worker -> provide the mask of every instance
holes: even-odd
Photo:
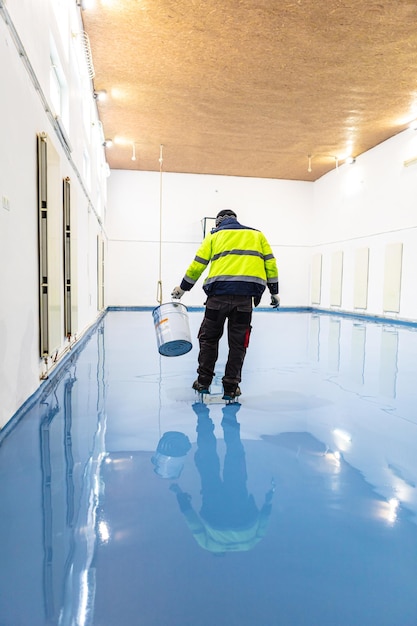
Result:
[[[175,287],[170,295],[174,299],[180,299],[184,293],[192,288],[206,268],[210,264],[208,275],[203,284],[203,289],[207,295],[204,317],[198,334],[199,344],[198,366],[197,370],[198,376],[191,387],[201,394],[210,394],[210,386],[215,373],[214,367],[218,357],[219,342],[227,319],[228,357],[222,382],[225,400],[232,400],[241,395],[239,384],[241,380],[241,373],[250,337],[253,306],[257,307],[267,286],[271,295],[271,305],[276,309],[280,303],[277,264],[270,245],[262,232],[239,223],[235,212],[230,209],[223,209],[217,214],[215,226],[203,241],[179,286]]]

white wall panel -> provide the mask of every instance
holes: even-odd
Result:
[[[330,291],[330,305],[335,306],[341,306],[342,300],[342,292],[343,270],[343,251],[337,251],[332,254],[331,276]]]
[[[311,280],[311,303],[316,305],[320,304],[321,300],[321,290],[322,268],[322,254],[318,253],[313,255],[312,259]]]
[[[400,310],[401,284],[402,262],[403,246],[402,242],[386,245],[385,254],[384,277],[383,306],[383,310],[386,312],[393,312],[398,313]]]
[[[368,289],[369,257],[369,248],[367,247],[356,249],[355,256],[354,281],[354,296],[353,303],[355,309],[367,309]]]

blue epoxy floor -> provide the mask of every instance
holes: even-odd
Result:
[[[417,332],[411,328],[308,313],[255,312],[251,342],[243,372],[241,404],[225,406],[216,396],[203,405],[190,387],[195,377],[197,346],[195,339],[203,312],[189,313],[194,346],[190,353],[176,358],[159,357],[151,312],[109,312],[83,348],[57,377],[46,383],[43,396],[0,445],[0,626],[417,626],[417,387],[416,382]],[[222,346],[215,390],[219,390],[226,349]]]

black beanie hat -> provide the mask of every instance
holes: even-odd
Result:
[[[227,217],[232,217],[237,218],[236,214],[233,210],[229,209],[223,209],[217,214],[216,219],[216,226],[217,226]]]

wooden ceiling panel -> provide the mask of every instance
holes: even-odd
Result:
[[[356,156],[401,131],[417,114],[417,5],[414,1],[328,0],[324,3],[313,0],[274,1],[270,0],[205,0],[96,0],[95,7],[82,12],[84,27],[90,40],[95,71],[94,89],[107,91],[108,100],[97,103],[106,138],[124,138],[127,143],[107,149],[107,158],[111,169],[159,170],[159,145],[164,144],[164,171],[304,180],[315,180],[334,167],[337,158],[342,158],[349,152]],[[133,143],[136,150],[137,161],[131,161]],[[308,173],[308,154],[311,158],[312,171]]]

